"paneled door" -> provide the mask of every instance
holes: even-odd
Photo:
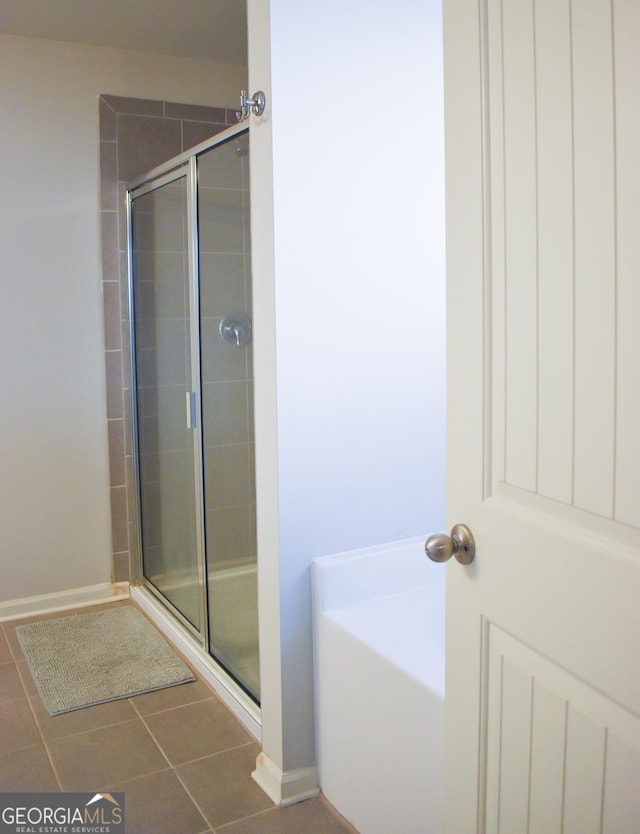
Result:
[[[640,830],[640,177],[640,4],[634,0],[444,0],[448,322],[448,521],[467,523],[476,538],[476,560],[466,568],[454,561],[447,567],[446,833],[490,832],[506,834],[629,834]]]

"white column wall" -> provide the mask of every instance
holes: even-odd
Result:
[[[314,765],[310,562],[316,556],[423,534],[444,527],[445,476],[444,213],[442,50],[440,2],[361,0],[297,4],[282,0],[249,0],[249,91],[261,88],[267,93],[267,111],[252,132],[252,212],[254,259],[258,512],[264,754],[284,778]]]

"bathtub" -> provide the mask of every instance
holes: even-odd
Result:
[[[424,537],[318,558],[313,564],[314,615],[314,648],[317,752],[320,786],[327,799],[363,834],[441,834],[444,710],[445,585],[444,566],[431,563],[424,554]]]

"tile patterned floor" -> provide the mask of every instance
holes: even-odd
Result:
[[[346,834],[355,832],[321,796],[284,809],[277,809],[250,777],[260,747],[203,680],[51,717],[43,706],[14,632],[26,619],[0,624],[0,791],[124,791],[127,834]]]

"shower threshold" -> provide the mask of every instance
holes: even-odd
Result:
[[[239,564],[211,569],[207,577],[208,609],[216,615],[209,621],[209,647],[211,655],[258,701],[260,689],[259,652],[257,601],[257,566],[255,562]],[[159,591],[161,601],[168,600],[170,611],[177,610],[179,619],[197,593],[197,588],[191,571],[175,570],[170,573],[147,577],[152,592]],[[187,622],[187,628],[193,627]]]
[[[142,585],[131,585],[131,597],[149,617],[159,630],[196,670],[206,683],[211,686],[225,704],[257,741],[261,742],[261,715],[260,708],[238,683],[209,655],[196,639],[149,589]]]

